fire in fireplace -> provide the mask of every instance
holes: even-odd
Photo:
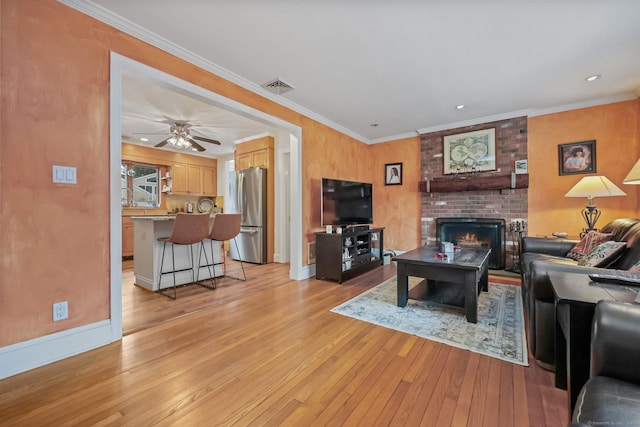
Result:
[[[457,246],[469,248],[486,248],[491,249],[491,253],[489,257],[489,269],[505,269],[504,247],[505,235],[505,219],[483,218],[436,218],[436,237],[439,242],[452,242]]]

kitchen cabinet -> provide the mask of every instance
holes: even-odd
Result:
[[[188,178],[187,171],[188,165],[186,164],[174,163],[171,168],[171,192],[175,194],[188,194]]]
[[[172,274],[160,275],[160,266],[164,252],[164,270],[170,270],[173,262],[178,270],[175,276],[176,284],[180,285],[193,283],[194,277],[198,280],[208,280],[212,271],[217,278],[225,274],[223,265],[219,264],[210,269],[206,264],[205,260],[221,260],[223,256],[222,249],[222,242],[216,241],[211,246],[208,242],[203,248],[206,256],[199,257],[200,245],[187,245],[183,248],[176,248],[173,260],[170,247],[163,249],[164,244],[157,239],[171,236],[175,220],[175,215],[162,215],[160,216],[134,216],[130,218],[134,225],[135,257],[134,268],[135,284],[151,291],[169,288],[173,286],[173,279]],[[210,229],[216,216],[210,214],[209,227]]]
[[[129,217],[122,217],[122,257],[128,257],[134,255],[134,225],[133,220]]]
[[[259,150],[240,154],[237,155],[236,166],[237,170],[243,169],[251,167],[259,167],[269,169],[270,167],[270,161],[269,161],[273,151],[267,148]]]
[[[204,196],[217,196],[217,168],[202,166],[201,169],[202,191]]]
[[[188,193],[194,195],[202,195],[202,167],[195,165],[187,165],[187,183]]]
[[[217,192],[217,171],[215,167],[202,166],[193,164],[175,163],[172,165],[171,178],[171,193],[176,194],[196,196],[216,196]]]

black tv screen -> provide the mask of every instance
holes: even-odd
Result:
[[[336,226],[363,224],[373,224],[372,193],[372,184],[359,182],[340,180],[336,179],[322,178],[322,197],[321,201],[322,205],[322,225],[338,225]]]

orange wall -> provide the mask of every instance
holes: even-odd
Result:
[[[369,179],[370,157],[366,145],[114,29],[53,0],[1,0],[0,71],[2,79],[2,102],[0,110],[0,236],[0,347],[109,318],[110,267],[109,176],[109,95],[110,55],[112,51],[302,127],[303,189],[303,244],[319,227],[319,178],[330,175],[363,180]],[[78,186],[56,185],[51,183],[52,165],[77,166]],[[70,319],[52,323],[52,303],[64,300],[69,302]]]
[[[323,177],[367,182],[371,181],[371,157],[367,145],[341,133],[314,122],[310,129],[304,128],[303,133],[304,148],[302,157],[303,171],[302,193],[303,219],[303,224],[310,224],[303,236],[303,265],[308,265],[307,243],[315,241],[315,232],[322,231],[321,218],[321,181]],[[306,136],[307,129],[314,137]]]
[[[605,175],[626,193],[626,197],[595,198],[595,204],[603,213],[596,226],[602,226],[615,217],[638,217],[638,190],[635,186],[622,184],[623,179],[640,156],[640,99],[604,105],[529,118],[528,127],[528,164],[530,175],[530,181],[528,201],[529,205],[529,235],[548,234],[557,231],[565,231],[572,235],[577,235],[585,224],[579,212],[586,204],[587,200],[578,198],[565,198],[564,194],[585,175],[560,176],[558,170],[558,145],[568,143],[596,139],[596,174]]]
[[[372,158],[370,175],[374,186],[374,220],[377,226],[385,227],[384,238],[384,247],[387,249],[407,251],[420,246],[420,217],[421,195],[417,188],[420,180],[420,137],[415,137],[372,145],[368,147]],[[403,163],[402,185],[384,185],[384,166],[388,163]]]

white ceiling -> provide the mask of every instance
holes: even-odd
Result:
[[[511,115],[532,115],[640,97],[640,1],[636,0],[480,0],[476,1],[448,0],[181,0],[59,0],[71,6],[228,79],[368,143],[373,143],[416,134],[416,130],[426,131],[450,128]],[[123,134],[163,128],[162,119],[187,119],[207,126],[201,136],[232,140],[266,129],[246,123],[236,123],[230,115],[220,117],[185,96],[167,102],[168,96],[157,88],[137,82],[124,95]],[[282,95],[274,95],[259,86],[278,76],[296,89]],[[590,83],[584,78],[597,73],[602,78]],[[454,108],[464,103],[465,109]]]
[[[275,135],[276,129],[270,126],[244,116],[231,112],[216,105],[207,98],[154,79],[147,75],[137,74],[130,71],[122,75],[121,129],[123,141],[139,145],[152,147],[168,138],[170,127],[178,121],[188,122],[191,135],[199,136],[220,141],[220,145],[197,141],[206,150],[202,152],[189,152],[189,154],[216,158],[233,153],[235,144],[244,140],[266,135]],[[174,150],[171,146],[165,145],[162,150]],[[141,141],[144,137],[149,141]]]

